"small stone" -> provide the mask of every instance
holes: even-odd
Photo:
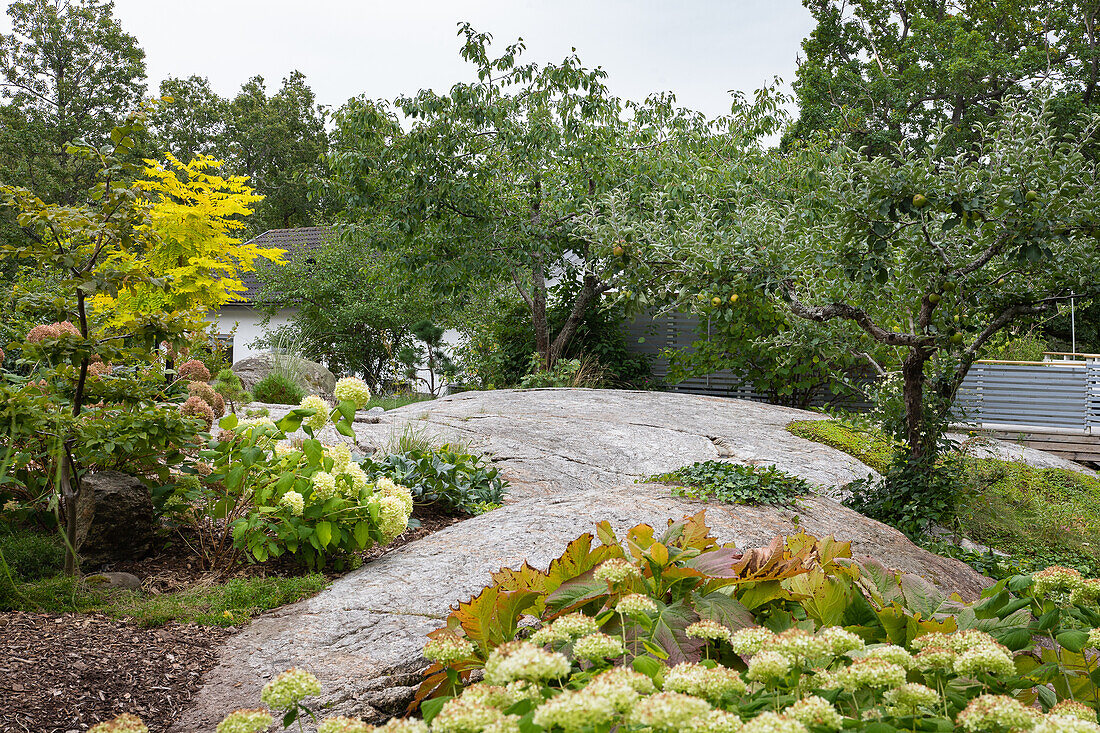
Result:
[[[124,572],[104,572],[88,576],[84,579],[85,583],[93,587],[107,589],[130,590],[137,590],[141,588],[141,582],[139,578],[132,574]]]

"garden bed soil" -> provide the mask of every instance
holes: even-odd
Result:
[[[14,613],[0,614],[0,693],[5,701],[0,707],[0,730],[42,733],[84,732],[91,725],[128,711],[142,718],[153,732],[166,730],[194,695],[205,672],[217,663],[219,643],[237,630],[174,623],[158,629],[144,629],[132,623],[99,615]]]
[[[173,623],[149,630],[134,623],[97,614],[46,614],[10,612],[0,614],[0,713],[0,731],[44,733],[82,733],[91,725],[130,711],[144,720],[152,733],[167,730],[199,688],[204,674],[217,664],[220,644],[241,629]],[[166,593],[236,577],[301,575],[307,571],[287,558],[257,565],[241,565],[225,575],[203,570],[195,555],[178,539],[140,561],[118,563],[98,569],[127,572],[137,575],[145,592]],[[417,507],[414,514],[422,526],[407,530],[388,546],[359,553],[365,565],[399,547],[464,519]],[[326,573],[332,579],[344,573]]]

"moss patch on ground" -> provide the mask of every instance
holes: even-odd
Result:
[[[872,429],[864,429],[836,420],[808,420],[791,422],[786,429],[795,436],[833,447],[854,457],[878,472],[884,472],[898,448],[898,444],[880,431]]]
[[[1086,474],[1062,469],[1042,469],[1014,461],[964,456],[960,462],[959,492],[954,528],[973,541],[1010,554],[1016,567],[1029,571],[1056,564],[1074,567],[1092,576],[1100,575],[1100,480]],[[842,450],[882,473],[900,446],[881,431],[858,427],[836,420],[792,422],[787,429],[794,435]]]

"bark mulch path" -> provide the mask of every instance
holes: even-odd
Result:
[[[44,733],[84,732],[89,726],[128,711],[144,719],[151,731],[164,731],[196,693],[203,673],[216,664],[219,643],[237,630],[176,623],[155,630],[100,615],[12,613],[0,615],[0,712],[0,731]]]
[[[0,730],[4,733],[83,733],[88,727],[126,712],[139,716],[153,733],[167,730],[200,687],[204,673],[216,666],[221,642],[241,629],[174,623],[154,629],[99,614],[52,614],[0,612]],[[145,593],[169,593],[212,581],[217,574],[202,570],[195,556],[187,551],[184,543],[175,542],[143,560],[116,564],[101,569],[124,571],[139,576]],[[359,553],[366,564],[401,546],[464,519],[416,508],[421,527],[407,530],[388,546]],[[303,574],[304,568],[285,558],[260,565],[241,565],[219,578]],[[341,574],[329,573],[330,580]]]

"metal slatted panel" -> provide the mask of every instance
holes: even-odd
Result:
[[[1090,402],[1089,370],[1083,362],[1053,362],[1045,364],[1005,364],[977,362],[971,368],[960,389],[955,408],[957,418],[976,423],[1085,429],[1089,422]]]

